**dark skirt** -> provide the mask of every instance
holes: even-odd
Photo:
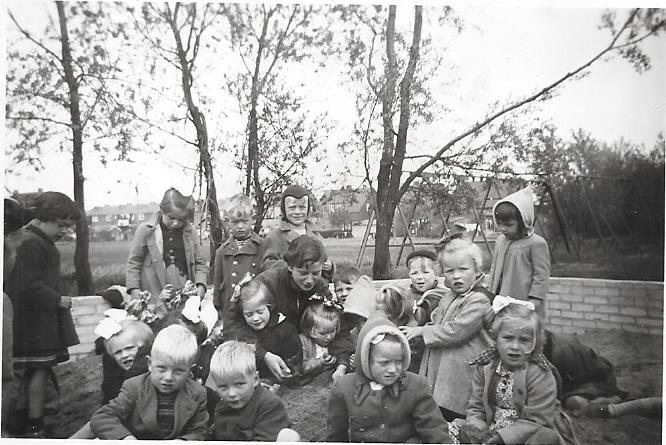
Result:
[[[51,368],[60,363],[68,361],[70,357],[66,348],[60,349],[47,350],[35,352],[29,355],[15,355],[13,361],[15,370],[29,369],[46,369]]]

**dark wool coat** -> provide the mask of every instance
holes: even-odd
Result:
[[[12,302],[14,314],[13,322],[14,350],[14,357],[28,357],[50,351],[61,350],[79,343],[70,310],[59,307],[62,293],[62,285],[60,275],[60,255],[53,240],[36,227],[29,225],[18,231],[18,243],[15,267],[6,282],[6,291]]]
[[[327,441],[336,442],[449,443],[450,439],[446,422],[432,396],[430,388],[425,378],[407,371],[392,385],[379,390],[373,390],[371,386],[370,366],[371,340],[376,334],[387,333],[402,336],[403,364],[408,364],[409,350],[406,339],[389,320],[378,317],[368,321],[360,332],[356,352],[357,367],[355,373],[349,373],[341,377],[333,388],[329,398],[327,424]]]
[[[220,400],[215,408],[214,423],[212,430],[212,439],[224,441],[258,441],[275,442],[278,434],[282,429],[290,427],[290,423],[285,406],[279,396],[258,384],[246,407],[235,409],[228,406],[224,401]]]
[[[273,311],[265,328],[257,332],[257,340],[258,350],[268,351],[277,355],[283,359],[293,372],[301,367],[303,359],[303,352],[296,327],[282,318],[279,313]],[[264,362],[263,355],[257,357],[256,364],[261,377],[273,377],[271,373]]]
[[[588,346],[581,343],[574,335],[566,334],[557,334],[545,329],[544,334],[544,354],[558,371],[562,381],[562,400],[575,395],[591,399],[599,397],[611,397],[616,395],[623,399],[627,397],[628,393],[618,387],[613,365],[605,358],[599,355]]]
[[[222,319],[223,310],[234,291],[234,286],[249,272],[254,276],[261,272],[261,261],[264,251],[264,240],[255,233],[253,231],[248,242],[243,245],[240,249],[236,246],[232,235],[218,248],[215,255],[214,274],[214,295],[213,302],[216,309],[218,310],[219,318]]]
[[[309,297],[316,293],[326,296],[332,296],[325,280],[320,279],[312,290],[304,291],[296,285],[285,263],[261,273],[255,278],[265,285],[273,301],[272,312],[281,313],[285,316],[285,321],[294,325],[299,329],[300,319],[305,309],[309,304]],[[223,315],[224,337],[228,340],[233,339],[255,343],[257,338],[256,332],[246,325],[240,304],[232,304]],[[257,357],[262,359],[266,352],[261,346],[257,344]]]
[[[97,410],[91,418],[91,428],[97,438],[117,440],[133,435],[138,439],[154,440],[167,439],[206,440],[208,435],[208,413],[206,409],[207,393],[203,386],[191,379],[187,381],[185,385],[177,394],[174,408],[175,412],[174,429],[171,434],[165,436],[160,431],[157,421],[157,391],[150,381],[150,372],[126,380],[123,384],[120,392],[117,397]]]
[[[282,219],[279,226],[275,228],[266,236],[264,253],[262,259],[262,270],[266,270],[279,265],[284,264],[283,256],[288,249],[289,245],[292,241],[301,235],[294,231],[291,223]],[[323,238],[319,232],[318,228],[310,221],[305,221],[306,234],[322,242]]]

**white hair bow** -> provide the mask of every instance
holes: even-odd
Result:
[[[198,295],[194,295],[189,297],[186,301],[182,310],[182,315],[189,320],[194,323],[199,323],[201,320],[201,314],[200,309],[201,299]]]
[[[500,311],[506,307],[511,304],[515,304],[522,305],[535,312],[535,307],[533,303],[528,301],[515,299],[509,296],[505,296],[497,295],[493,301],[492,308],[494,313],[496,314]]]
[[[94,330],[95,334],[108,340],[114,335],[120,332],[123,329],[119,323],[121,320],[129,318],[128,314],[125,310],[112,308],[104,312],[106,317],[100,321]]]

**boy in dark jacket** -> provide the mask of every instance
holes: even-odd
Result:
[[[264,240],[252,230],[252,203],[249,197],[243,194],[237,194],[232,197],[226,213],[226,218],[231,233],[229,237],[217,250],[215,255],[214,278],[214,292],[213,303],[218,312],[218,318],[222,321],[224,308],[228,305],[229,300],[234,291],[235,287],[248,272],[253,277],[261,272],[261,262],[264,252]]]
[[[254,349],[251,345],[235,341],[224,342],[212,356],[210,372],[215,389],[220,398],[215,408],[214,421],[211,430],[212,440],[235,441],[275,441],[281,438],[287,438],[294,442],[298,440],[298,434],[288,428],[290,424],[283,401],[274,393],[260,385],[255,363]]]
[[[407,339],[394,324],[379,315],[375,315],[368,320],[360,332],[356,352],[356,372],[344,375],[338,380],[331,393],[328,406],[327,441],[336,442],[395,442],[449,443],[448,427],[432,396],[426,380],[422,377],[407,371],[410,360],[410,351]]]

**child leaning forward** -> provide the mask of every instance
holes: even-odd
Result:
[[[172,325],[160,331],[155,338],[149,359],[149,372],[132,378],[125,381],[118,396],[92,414],[91,427],[94,434],[101,439],[166,439],[205,440],[208,435],[208,414],[206,408],[207,396],[205,388],[189,377],[190,369],[197,353],[198,345],[194,334],[182,325]]]

